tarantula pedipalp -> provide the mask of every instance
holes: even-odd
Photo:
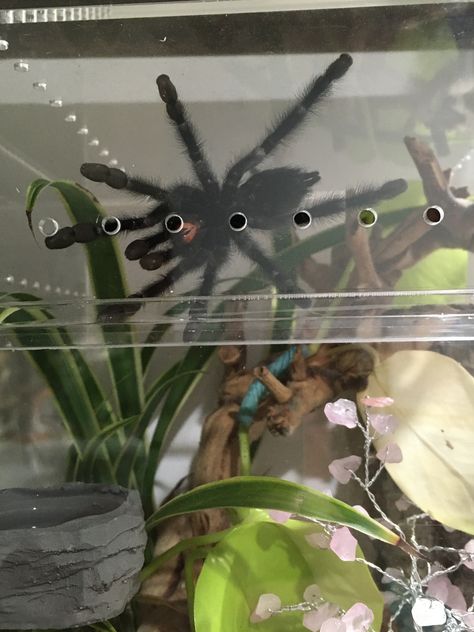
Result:
[[[177,90],[167,75],[161,75],[156,79],[159,93],[166,106],[167,113],[185,149],[199,185],[179,184],[167,189],[141,178],[130,177],[121,170],[96,163],[84,163],[81,167],[81,174],[92,181],[104,183],[113,188],[152,198],[155,205],[145,216],[110,218],[101,224],[80,224],[62,229],[44,241],[49,249],[65,248],[75,243],[84,243],[106,236],[128,231],[154,229],[145,236],[130,243],[124,251],[128,260],[138,260],[143,269],[156,270],[170,264],[165,274],[130,297],[138,302],[111,305],[100,314],[101,320],[115,320],[133,315],[140,307],[140,299],[160,296],[182,277],[195,270],[203,270],[198,293],[201,298],[211,295],[220,270],[229,258],[234,247],[257,265],[281,294],[303,294],[288,274],[273,263],[252,234],[252,229],[269,230],[289,225],[313,186],[320,178],[318,171],[305,171],[296,167],[288,167],[257,170],[263,161],[298,129],[316,104],[328,95],[333,83],[344,76],[352,64],[352,58],[347,54],[342,54],[328,66],[324,73],[311,81],[295,104],[289,108],[271,128],[258,145],[231,165],[221,183],[215,176],[184,106],[178,97]],[[348,209],[369,206],[380,200],[394,197],[406,189],[406,181],[399,179],[387,182],[380,187],[367,187],[328,196],[304,211],[307,219],[327,217]],[[206,307],[204,298],[192,310],[186,336],[192,338],[194,334],[196,313]],[[308,299],[299,297],[299,304],[308,305]]]

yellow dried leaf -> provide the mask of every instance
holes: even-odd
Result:
[[[474,535],[474,378],[457,362],[448,357],[434,352],[421,350],[398,351],[376,366],[370,378],[366,392],[361,394],[360,401],[364,395],[393,397],[395,403],[382,411],[394,415],[400,423],[394,433],[376,439],[375,445],[378,451],[390,442],[395,442],[401,448],[403,459],[400,463],[386,465],[387,470],[397,485],[410,500],[435,519],[452,528]]]

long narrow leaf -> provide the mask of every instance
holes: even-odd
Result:
[[[128,336],[130,347],[108,349],[108,355],[113,376],[116,395],[122,417],[127,418],[139,413],[143,402],[143,392],[141,363],[137,351],[133,345],[133,339],[130,327],[123,325],[121,331],[124,337]],[[126,297],[127,292],[119,257],[113,239],[103,238],[85,245],[91,278],[97,299],[118,299]],[[31,226],[31,215],[41,193],[47,188],[53,189],[59,193],[73,222],[77,223],[88,222],[94,223],[106,215],[99,202],[89,192],[73,182],[59,180],[55,181],[39,179],[31,183],[28,189],[26,199],[26,212]],[[104,332],[104,341],[107,346],[108,334]]]
[[[194,372],[199,369],[202,371],[211,357],[215,349],[210,347],[192,347],[188,352],[180,364],[179,373],[187,373],[187,375],[182,375],[179,380],[169,391],[150,443],[148,457],[143,480],[142,497],[145,515],[150,515],[153,510],[153,492],[155,476],[158,465],[163,443],[175,418],[203,374]]]
[[[164,520],[171,517],[193,512],[217,508],[254,508],[279,510],[323,521],[344,525],[393,545],[399,544],[399,536],[382,525],[343,502],[311,488],[278,478],[246,476],[232,478],[203,485],[174,498],[165,504],[147,519],[147,529],[151,530]]]

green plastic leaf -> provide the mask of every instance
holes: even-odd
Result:
[[[215,350],[215,347],[210,346],[206,347],[191,347],[179,365],[176,375],[182,374],[180,379],[175,382],[168,392],[150,443],[143,481],[142,498],[145,513],[147,517],[153,512],[153,493],[155,477],[164,441],[178,413],[202,377],[203,371]]]
[[[377,364],[369,380],[366,394],[373,396],[389,396],[395,400],[393,405],[382,412],[394,414],[398,421],[398,426],[393,434],[382,437],[375,441],[377,449],[382,449],[388,442],[394,442],[400,447],[403,459],[400,463],[386,464],[386,468],[397,485],[408,498],[431,517],[452,528],[474,535],[474,378],[455,360],[435,352],[422,350],[399,351]]]
[[[108,355],[113,376],[116,395],[120,407],[121,417],[127,418],[139,413],[141,409],[143,398],[143,383],[139,351],[133,347],[133,339],[130,327],[126,325],[121,325],[122,339],[128,339],[131,347],[117,348],[108,347]],[[85,245],[91,279],[96,299],[120,299],[127,296],[127,290],[114,239],[103,238]],[[106,215],[98,200],[88,191],[76,183],[68,181],[38,179],[31,183],[27,191],[26,200],[26,211],[31,227],[31,215],[41,193],[48,188],[58,192],[73,223],[94,222]],[[107,346],[108,334],[104,332],[104,341]]]
[[[437,250],[425,257],[403,274],[395,287],[395,291],[423,289],[421,290],[462,289],[468,287],[468,251],[460,249],[446,249]],[[452,303],[453,297],[449,295],[428,294],[422,297],[399,296],[394,299],[393,304],[398,306],[402,305],[425,304],[447,304]]]
[[[358,602],[364,602],[374,613],[373,630],[380,630],[383,610],[383,599],[375,584],[367,567],[358,562],[343,562],[330,550],[316,549],[308,543],[305,536],[321,532],[321,527],[291,520],[284,525],[263,521],[238,526],[221,540],[208,554],[196,585],[194,608],[195,632],[254,632],[258,630],[262,632],[308,632],[303,626],[303,615],[301,611],[276,615],[256,624],[250,624],[249,618],[261,594],[268,593],[277,594],[284,606],[304,602],[303,594],[308,586],[317,584],[324,600],[336,604],[345,611]],[[357,557],[363,557],[359,549]]]
[[[227,479],[200,486],[173,499],[162,506],[146,521],[149,530],[167,518],[192,512],[216,508],[226,508],[237,507],[280,510],[324,521],[332,522],[351,527],[372,537],[395,545],[399,543],[399,537],[394,533],[376,521],[366,516],[345,503],[308,487],[284,480],[271,477],[246,476]]]

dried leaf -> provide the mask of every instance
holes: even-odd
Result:
[[[369,380],[367,391],[372,396],[388,396],[394,398],[394,404],[388,410],[400,423],[393,433],[376,439],[374,444],[379,451],[389,443],[396,443],[401,449],[403,460],[399,463],[387,463],[386,467],[391,476],[406,496],[421,509],[443,524],[474,535],[474,460],[472,456],[474,448],[474,379],[460,364],[446,356],[434,352],[421,350],[399,351],[376,366]]]

